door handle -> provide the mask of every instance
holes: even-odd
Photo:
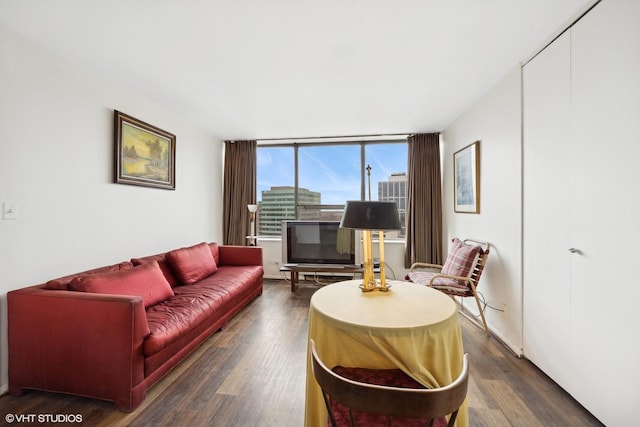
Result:
[[[568,251],[573,254],[581,254],[581,251],[579,249],[573,248],[569,248]]]

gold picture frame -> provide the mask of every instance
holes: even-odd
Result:
[[[476,141],[453,154],[454,169],[454,211],[461,213],[480,213],[480,196],[479,192],[480,176],[480,172],[479,149],[480,141]]]
[[[114,130],[115,172],[114,182],[120,184],[134,185],[164,189],[175,190],[175,154],[176,136],[168,132],[116,110],[114,110]]]

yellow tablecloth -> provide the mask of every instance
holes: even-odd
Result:
[[[449,384],[459,375],[462,366],[463,350],[461,331],[455,303],[449,297],[434,289],[408,282],[391,282],[391,290],[387,293],[377,291],[364,294],[359,288],[360,280],[351,280],[328,285],[317,291],[311,298],[309,318],[309,338],[315,340],[320,358],[330,367],[338,365],[353,367],[376,368],[399,368],[424,385],[432,388]],[[311,369],[311,359],[308,351],[305,417],[305,426],[310,427],[326,426],[327,414],[321,391],[314,378]],[[459,413],[456,425],[460,427],[469,426],[466,401]]]

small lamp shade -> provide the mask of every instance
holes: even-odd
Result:
[[[352,229],[379,231],[397,230],[401,229],[401,225],[396,203],[387,201],[347,201],[341,222],[340,227]]]

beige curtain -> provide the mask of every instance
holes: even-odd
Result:
[[[423,262],[441,264],[444,258],[442,252],[442,199],[439,133],[411,135],[408,139],[408,190],[406,221],[405,267],[409,268],[413,262]]]
[[[223,243],[229,245],[239,245],[244,246],[250,244],[245,237],[250,234],[250,217],[247,204],[256,204],[257,184],[257,169],[256,150],[257,144],[255,140],[248,141],[225,141],[224,164],[223,201]]]

